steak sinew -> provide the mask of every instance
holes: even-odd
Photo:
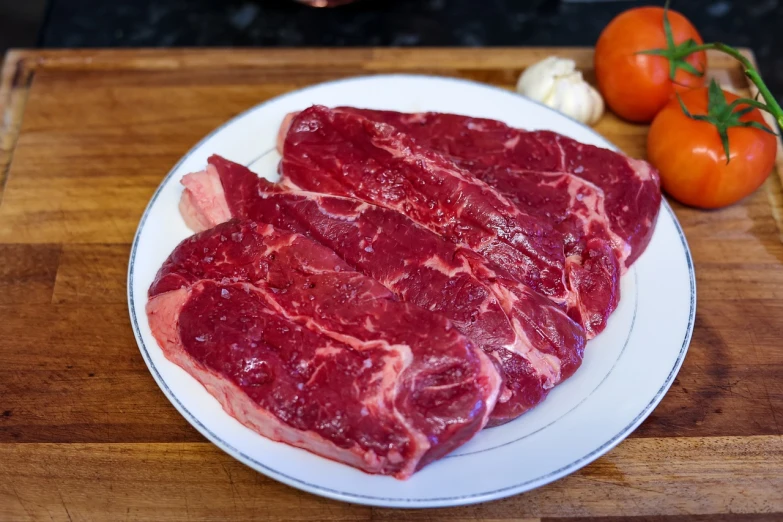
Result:
[[[231,416],[265,436],[371,472],[404,478],[467,441],[484,426],[498,395],[500,377],[490,359],[440,315],[397,300],[385,287],[353,270],[328,249],[304,237],[250,221],[229,221],[183,241],[165,262],[150,289],[147,310],[151,329],[166,356],[201,382]]]
[[[398,212],[352,199],[285,189],[262,179],[245,167],[213,155],[207,170],[185,176],[181,209],[188,222],[196,224],[222,218],[226,211],[235,217],[269,223],[277,227],[306,235],[332,249],[353,268],[377,280],[404,300],[445,315],[463,332],[500,364],[505,378],[505,386],[490,421],[493,426],[513,419],[542,400],[550,388],[573,373],[580,364],[584,346],[583,331],[555,305],[490,264],[476,253],[460,247],[417,225]],[[220,198],[195,198],[194,194],[211,192],[219,185]]]
[[[580,143],[552,132],[515,129],[495,120],[440,113],[412,113],[339,107],[335,111],[353,114],[394,127],[421,147],[446,155],[457,166],[498,191],[525,213],[552,225],[557,232],[564,249],[565,284],[570,291],[565,302],[570,316],[585,327],[587,337],[592,338],[604,329],[619,300],[619,279],[621,274],[643,251],[651,236],[661,199],[657,172],[646,163],[606,149]],[[299,113],[291,113],[282,124],[278,140],[278,148],[282,155],[289,128]],[[308,189],[317,183],[310,178]],[[309,161],[314,157],[304,149]],[[316,134],[321,130],[311,123]]]
[[[493,135],[485,129],[493,128],[484,120],[477,120],[449,114],[427,113],[412,114],[341,107],[339,110],[349,111],[393,126],[411,136],[419,145],[445,154],[464,170],[497,190],[523,211],[551,224],[560,234],[564,249],[567,285],[576,291],[569,294],[568,310],[571,317],[585,327],[588,338],[592,338],[603,330],[609,317],[619,302],[619,281],[623,264],[631,250],[629,245],[613,231],[611,220],[605,209],[606,205],[604,191],[593,183],[568,172],[522,169],[503,155],[511,149],[524,148],[519,139]],[[533,157],[541,153],[534,147],[528,153]],[[498,123],[499,128],[509,128]]]
[[[565,284],[565,262],[562,242],[550,224],[523,212],[495,190],[460,168],[442,154],[419,146],[407,135],[388,125],[370,120],[351,111],[332,110],[321,106],[312,106],[295,116],[285,137],[280,170],[285,185],[310,191],[352,197],[399,211],[420,225],[459,245],[470,248],[507,271],[518,280],[558,303],[567,303],[570,291]]]
[[[651,237],[661,203],[660,181],[657,171],[647,163],[610,150],[582,143],[552,131],[527,131],[514,128],[496,120],[441,113],[406,113],[349,108],[341,108],[391,125],[409,135],[421,145],[446,154],[472,173],[512,198],[518,197],[524,205],[526,194],[536,191],[536,186],[513,180],[513,177],[535,177],[543,173],[575,176],[596,188],[603,193],[603,218],[595,216],[596,220],[606,220],[605,226],[608,230],[601,232],[612,244],[619,259],[626,267],[631,265],[645,249]]]

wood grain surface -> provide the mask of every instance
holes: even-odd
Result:
[[[463,77],[511,88],[522,68],[552,53],[574,58],[591,79],[592,50],[556,49],[149,50],[13,51],[5,57],[0,89],[0,521],[33,520],[546,520],[598,521],[783,520],[783,247],[780,224],[782,159],[764,187],[738,205],[709,213],[672,204],[688,238],[696,267],[698,298],[696,326],[688,355],[676,381],[658,408],[632,436],[604,457],[571,476],[535,491],[492,503],[452,509],[408,511],[369,508],[322,499],[272,481],[237,462],[206,441],[173,408],[155,384],[140,355],[129,324],[125,282],[130,244],[142,211],[162,177],[191,146],[216,126],[255,104],[293,89],[331,79],[383,72],[414,72]],[[627,124],[608,113],[595,128],[631,156],[644,157],[647,126]],[[749,90],[741,71],[730,58],[710,54],[711,74],[736,91]]]

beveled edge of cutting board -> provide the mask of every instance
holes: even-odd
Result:
[[[28,67],[24,51],[11,50],[5,55],[0,72],[0,204],[2,199],[9,169],[20,130],[23,112],[26,101],[28,88],[32,80],[32,69]]]

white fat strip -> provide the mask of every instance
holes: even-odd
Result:
[[[495,189],[471,174],[465,172],[454,164],[453,169],[445,169],[435,165],[429,160],[420,155],[415,159],[405,160],[414,163],[423,162],[428,170],[439,170],[445,172],[447,176],[454,176],[460,181],[477,187],[484,193],[493,198],[492,207],[500,214],[514,218],[524,215],[522,211],[502,194]],[[496,239],[518,250],[519,244],[529,245],[529,240],[527,235],[521,231],[515,232],[510,240],[504,239],[505,231],[494,230],[492,226],[482,228],[488,231],[487,237],[481,240],[481,245],[476,248],[481,249]],[[456,214],[459,219],[470,198],[464,198],[457,210]],[[548,265],[558,268],[558,263],[546,257],[538,258]],[[470,245],[464,245],[472,249]]]
[[[378,228],[372,237],[364,237],[360,242],[358,246],[368,253],[373,253],[373,244],[378,240],[382,233],[382,229]],[[366,204],[363,204],[364,208],[366,208],[370,205]],[[358,227],[361,226],[357,223],[353,223]]]
[[[566,154],[564,149],[560,141],[561,138],[560,135],[556,135],[555,140],[558,146],[558,148],[560,152],[560,157],[559,168],[563,170],[565,170],[566,164]]]
[[[285,423],[268,411],[261,408],[255,403],[236,385],[211,370],[204,367],[187,354],[178,333],[177,325],[179,313],[189,294],[189,289],[180,289],[153,297],[147,304],[147,312],[152,332],[167,359],[181,367],[204,386],[211,395],[216,398],[227,413],[249,428],[274,441],[280,441],[353,466],[371,473],[381,473],[391,459],[378,457],[373,451],[365,451],[356,445],[346,448],[341,448],[313,431],[297,429]],[[411,465],[395,474],[399,478],[407,478],[412,474],[422,455],[418,455]]]
[[[656,175],[650,164],[645,161],[625,156],[619,153],[616,154],[623,156],[628,163],[637,178],[642,182],[655,181]],[[565,170],[566,160],[566,156],[565,151],[560,142],[560,136],[556,136],[556,141],[560,150],[561,156],[560,168]],[[585,144],[579,144],[583,147],[589,147]],[[581,155],[577,158],[581,160]]]
[[[461,256],[461,266],[451,267],[438,255],[433,255],[423,263],[423,266],[437,271],[445,275],[450,278],[462,273],[471,273],[471,270],[466,259]]]
[[[305,320],[307,327],[316,332],[347,345],[359,352],[367,350],[381,350],[387,352],[399,353],[404,354],[404,358],[409,357],[412,361],[412,352],[410,346],[403,344],[392,344],[384,340],[378,340],[368,341],[357,339],[356,337],[332,331],[323,327],[312,318],[307,316],[294,316],[293,319],[300,321]]]
[[[564,172],[535,171],[524,171],[519,174],[524,176],[524,172],[532,172],[540,175],[550,179],[550,181],[541,182],[540,185],[550,187],[557,188],[558,184],[564,179],[572,178],[576,180],[580,180],[582,179]],[[569,185],[572,183],[569,179]]]
[[[485,128],[483,123],[471,119],[467,121],[466,126],[469,130],[472,130],[483,131]]]
[[[482,191],[490,193],[500,204],[499,212],[505,212],[516,217],[523,213],[504,196],[482,181],[454,165],[452,169],[445,170],[439,166],[435,165],[433,161],[418,153],[415,154],[405,147],[399,148],[384,145],[381,139],[373,143],[375,147],[388,152],[396,157],[401,157],[408,163],[421,163],[429,170],[437,169],[445,172],[449,176],[454,176],[460,181],[479,187]],[[295,185],[284,180],[284,184],[295,189],[297,193],[304,195],[310,194],[318,198],[335,197],[301,190]],[[481,244],[477,248],[481,249],[495,239],[503,241],[495,232],[490,230],[486,238],[482,239]],[[556,262],[544,256],[543,261],[550,266],[557,266]],[[401,204],[387,206],[406,214]],[[366,203],[357,208],[357,212],[361,212],[370,206]],[[428,229],[433,230],[430,226],[424,223],[415,222]],[[523,242],[527,243],[527,237],[520,233],[523,238]],[[458,209],[460,215],[465,204]],[[563,288],[567,288],[564,281]],[[341,199],[353,199],[343,197]],[[472,249],[471,245],[465,245]],[[516,248],[513,244],[511,248]]]
[[[344,221],[354,221],[369,207],[367,203],[361,202],[361,203],[356,200],[351,200],[355,203],[360,203],[354,209],[353,211],[346,213],[339,213],[329,212],[325,210],[323,205],[318,205],[319,212],[323,215],[333,219]],[[322,194],[319,199],[325,199]],[[350,198],[341,198],[344,199],[352,199]],[[326,196],[330,198],[334,196]]]
[[[324,362],[322,362],[317,365],[311,376],[305,384],[305,386],[311,386],[320,372],[325,366],[327,364]]]
[[[378,412],[387,409],[387,405],[392,405],[392,411],[395,418],[407,431],[416,449],[416,456],[409,461],[409,465],[405,467],[402,473],[413,473],[418,462],[431,445],[427,436],[416,429],[411,423],[409,419],[396,408],[396,398],[404,381],[401,377],[411,364],[413,360],[412,352],[407,345],[392,345],[384,343],[388,349],[387,354],[383,358],[382,368],[374,374],[371,382],[375,387],[375,393],[367,396],[360,402],[367,408],[368,412]],[[395,461],[394,456],[390,453],[388,457],[391,462]]]
[[[385,151],[389,153],[393,158],[407,161],[415,155],[408,146],[403,145],[399,139],[393,136],[398,132],[395,128],[390,125],[380,122],[368,120],[374,128],[378,131],[379,135],[377,139],[370,137],[372,146]],[[395,144],[394,146],[385,144],[385,142],[390,142]],[[363,116],[352,115],[355,117],[367,119]]]
[[[651,168],[650,164],[645,161],[628,157],[626,159],[629,165],[638,179],[642,181],[642,182],[655,181],[656,176],[654,170]]]
[[[578,322],[583,325],[587,323],[586,319],[587,315],[586,315],[579,299],[579,296],[577,292],[569,292],[565,303],[568,310],[579,310],[580,316],[582,319]],[[583,261],[581,256],[570,256],[566,258],[565,266],[566,268],[565,272],[567,273],[570,265],[576,265],[581,266]],[[590,334],[586,330],[586,334]]]
[[[374,389],[374,393],[366,395],[361,401],[370,411],[377,411],[385,409],[387,401],[393,402],[393,397],[397,392],[395,384],[404,370],[409,366],[413,359],[412,353],[409,347],[405,346],[396,351],[391,351],[382,357],[382,362],[381,367],[372,374],[369,383]]]
[[[538,172],[536,173],[553,179],[548,182],[542,182],[543,186],[556,187],[561,181],[565,180],[568,186],[567,191],[570,198],[569,207],[573,213],[579,216],[583,225],[584,234],[589,234],[590,227],[593,222],[601,223],[608,236],[613,248],[617,253],[622,266],[625,271],[625,261],[632,251],[630,245],[618,235],[614,231],[605,208],[605,195],[602,189],[588,180],[566,172]],[[587,188],[584,192],[580,193],[581,188]],[[578,209],[582,205],[587,208]],[[573,300],[571,295],[568,300]],[[627,211],[627,206],[623,209]]]
[[[352,336],[339,333],[328,329],[319,324],[315,318],[308,316],[302,316],[295,314],[291,314],[278,303],[273,294],[260,287],[247,283],[242,283],[242,287],[247,291],[253,291],[261,295],[270,308],[293,322],[300,324],[304,324],[310,330],[345,344],[358,351],[362,351],[372,349],[381,349],[385,351],[391,351],[398,352],[405,349],[410,354],[410,347],[406,345],[393,345],[383,340],[371,341],[364,341]]]
[[[505,141],[503,145],[505,149],[510,150],[514,149],[520,141],[521,137],[519,133],[518,132],[515,136]]]
[[[318,348],[315,350],[314,359],[325,359],[340,355],[344,350],[335,346],[324,346]],[[326,366],[326,362],[319,362],[310,378],[305,384],[306,386],[310,386],[314,381],[318,373]]]
[[[512,397],[513,393],[507,386],[503,386],[497,398],[497,403],[506,403]],[[501,362],[498,356],[498,362],[502,364],[502,360]]]
[[[482,314],[487,312],[491,306],[497,302],[497,300],[496,295],[494,298],[490,297],[487,298],[482,301],[480,306],[479,309],[479,314]],[[502,303],[501,306],[502,308]]]
[[[569,209],[580,217],[583,224],[584,233],[588,235],[592,222],[601,224],[609,237],[615,251],[619,253],[620,265],[625,266],[625,261],[632,251],[630,245],[614,232],[605,207],[605,196],[603,190],[594,184],[588,181],[569,174],[563,173],[568,184],[568,193],[570,198]],[[587,187],[587,191],[579,192],[583,187]]]
[[[318,205],[321,214],[336,219],[347,221],[353,221],[368,209],[375,206],[365,202],[349,197],[334,195],[327,195],[320,193],[301,189],[286,177],[277,185],[287,188],[286,193],[305,198],[309,200],[322,201],[326,199],[333,199],[346,201],[355,205],[354,209],[349,213],[340,213],[340,214],[328,212],[324,210],[323,205]],[[259,190],[259,196],[264,198],[268,197],[272,197],[280,192],[273,192],[269,194]]]
[[[516,295],[507,288],[496,283],[485,283],[496,297],[504,311],[508,314],[512,311],[515,304],[518,299],[517,295]]]
[[[502,390],[504,394],[507,390],[503,383],[503,378],[500,373],[492,362],[489,355],[482,350],[476,350],[476,354],[480,362],[481,374],[486,380],[488,389],[492,391],[487,397],[485,402],[486,406],[486,412],[482,424],[482,428],[486,425],[494,408],[500,397]]]
[[[412,113],[403,118],[404,123],[425,123],[427,114],[425,113]]]
[[[518,337],[513,347],[506,347],[511,351],[519,354],[526,358],[537,373],[545,378],[543,387],[548,390],[561,381],[561,362],[558,357],[541,352],[533,347],[520,322],[517,318],[512,317],[511,322]],[[535,324],[534,328],[539,328]]]
[[[494,234],[488,234],[481,238],[477,244],[474,249],[469,245],[463,243],[459,245],[466,248],[467,248],[476,252],[484,252],[488,248],[496,241],[501,241],[499,237],[493,233]]]
[[[342,349],[334,346],[326,346],[315,349],[315,357],[324,357],[324,358],[340,354],[342,351]]]
[[[360,352],[367,350],[381,350],[385,352],[383,368],[377,377],[382,380],[379,390],[393,390],[390,404],[394,404],[393,400],[398,392],[397,387],[391,386],[414,359],[410,346],[402,344],[392,344],[384,340],[364,341],[351,336],[329,330],[318,324],[314,318],[293,315],[286,312],[275,300],[271,295],[259,287],[251,287],[265,298],[266,302],[276,311],[285,317],[295,322],[304,322],[308,329],[343,343]],[[424,434],[414,429],[408,420],[394,408],[394,417],[408,430],[409,435],[415,442],[417,454],[400,474],[407,476],[415,471],[415,467],[423,454],[430,448],[429,440]],[[372,397],[364,402],[369,407]],[[393,456],[389,456],[389,461],[394,462]],[[396,366],[395,361],[400,361]],[[397,384],[401,384],[401,378]]]
[[[454,177],[457,181],[476,186],[483,191],[487,191],[492,193],[500,203],[500,206],[510,213],[515,214],[521,213],[506,197],[496,191],[484,182],[472,175],[453,163],[449,164],[447,168],[421,152],[413,152],[408,147],[400,146],[396,147],[384,144],[384,141],[399,141],[395,138],[385,138],[372,142],[376,148],[386,151],[394,157],[401,159],[409,164],[422,167],[429,172],[443,172],[446,177]],[[428,151],[436,157],[450,163],[450,160],[433,151]]]
[[[569,311],[578,310],[580,317],[579,323],[585,325],[585,332],[587,340],[594,338],[596,334],[589,325],[591,314],[590,310],[584,306],[578,295],[574,292],[569,298],[567,304]],[[582,260],[578,257],[572,256],[566,259],[566,265],[568,271],[571,265],[582,265]],[[622,271],[627,270],[623,266]]]
[[[264,257],[282,250],[288,248],[293,245],[297,238],[297,235],[293,234],[276,232],[272,226],[267,224],[260,224],[256,230],[257,234],[265,238],[272,238],[272,244],[268,241],[264,242],[265,249],[261,255]],[[242,233],[240,232],[238,237],[233,237],[231,238],[237,241],[241,241],[242,237]],[[284,236],[287,235],[286,239],[280,241],[279,236]],[[272,237],[278,235],[278,240]]]
[[[457,181],[476,186],[484,193],[489,194],[494,200],[492,205],[498,212],[515,218],[524,214],[522,211],[502,194],[484,182],[455,165],[451,165],[448,169],[438,164],[432,159],[421,153],[415,153],[405,148],[408,154],[402,159],[409,164],[422,165],[429,171],[442,171],[446,177],[453,176]],[[518,241],[526,245],[530,242],[524,233],[515,233],[515,238],[510,242],[503,239],[501,234],[488,228],[488,237],[482,240],[482,245],[478,246],[464,245],[474,249],[482,249],[490,242],[496,239],[507,244],[513,248],[518,249]],[[382,139],[372,143],[379,149],[385,150],[396,157],[401,157],[398,149],[384,144]],[[559,268],[558,263],[547,256],[538,259],[544,261],[547,265]],[[562,287],[567,289],[564,272],[562,279]],[[394,208],[405,214],[400,204]],[[457,216],[461,217],[464,204],[459,209]],[[430,225],[419,223],[431,229]],[[438,230],[433,230],[438,234]]]
[[[465,198],[463,197],[458,203],[457,205],[453,207],[453,209],[456,214],[458,218],[461,218],[464,210],[467,206],[469,202],[469,198]]]
[[[409,272],[401,271],[396,277],[382,281],[378,281],[388,288],[392,288],[396,285],[401,281],[408,278],[411,274]]]
[[[518,354],[530,362],[537,374],[542,375],[545,380],[544,388],[551,388],[561,380],[561,363],[558,357],[541,352],[533,346],[515,312],[515,304],[520,298],[507,288],[495,283],[487,285],[500,302],[509,319],[517,338],[510,344],[502,347],[508,350]],[[517,288],[522,292],[527,292],[527,288],[520,284]],[[568,292],[570,297],[573,292]]]
[[[265,243],[265,248],[261,256],[266,257],[271,254],[292,246],[300,236],[296,234],[278,231],[271,225],[260,225],[258,230],[260,234],[265,237],[271,236],[275,234],[288,235],[286,240],[273,242],[273,244]],[[334,261],[339,264],[333,267],[325,268],[321,268],[310,265],[302,265],[301,272],[308,274],[315,275],[338,272],[344,269],[339,266],[344,263],[337,255],[333,253]],[[345,273],[354,271],[346,267]],[[328,253],[332,254],[331,249]]]
[[[293,191],[300,191],[305,192],[301,188],[294,183],[289,177],[283,175],[279,182],[278,181],[278,186],[283,187],[289,189]],[[263,196],[265,194],[261,191],[259,191],[259,195]]]
[[[366,316],[364,326],[367,331],[374,333],[376,330],[375,326],[368,316],[367,318]]]

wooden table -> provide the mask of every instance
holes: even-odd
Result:
[[[139,353],[128,320],[125,282],[130,243],[143,208],[167,170],[202,136],[237,113],[282,92],[334,78],[390,71],[405,71],[460,76],[511,88],[523,67],[552,53],[574,57],[591,78],[592,51],[585,49],[375,49],[319,50],[16,51],[7,54],[0,89],[0,342],[0,520],[223,520],[238,519],[359,520],[400,518],[418,520],[615,520],[633,515],[658,517],[637,520],[783,520],[783,246],[776,218],[783,213],[779,173],[773,173],[766,185],[740,205],[709,213],[674,205],[694,255],[699,293],[696,326],[688,356],[671,390],[649,419],[615,450],[573,475],[538,490],[501,501],[456,509],[401,511],[363,507],[322,499],[279,484],[235,461],[202,438],[171,406],[151,377]],[[644,157],[646,126],[623,123],[609,113],[596,129],[632,156]],[[725,84],[743,92],[747,86],[739,68],[728,58],[710,55],[711,72]]]

